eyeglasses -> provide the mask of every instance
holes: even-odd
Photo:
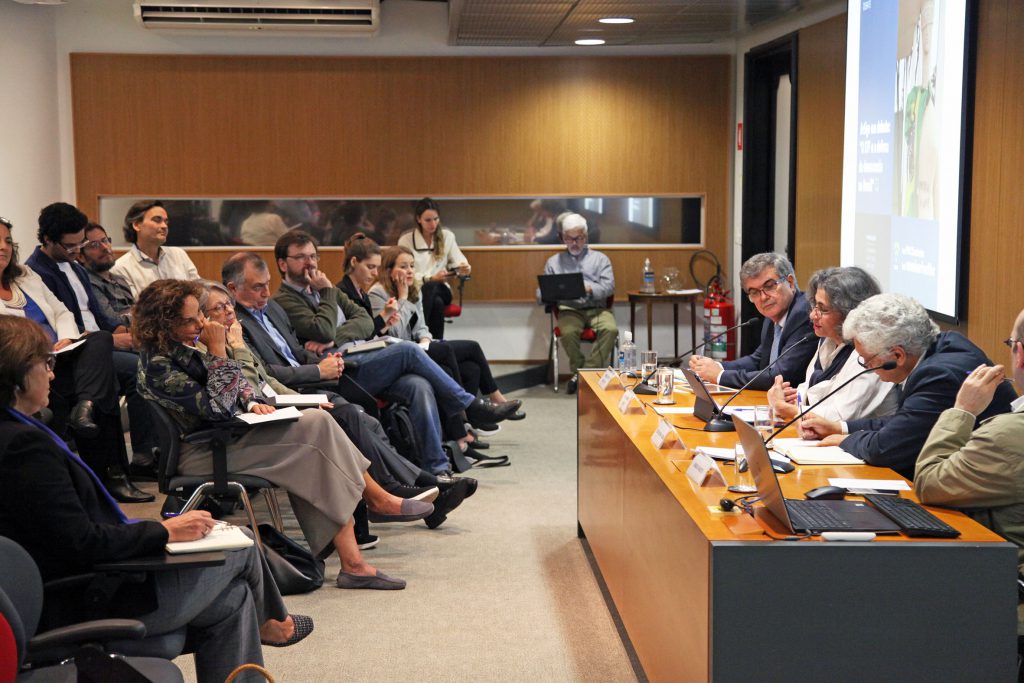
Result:
[[[563,241],[567,243],[571,243],[578,244],[582,243],[586,241],[587,237],[586,235],[582,235],[575,237],[571,237],[567,235],[563,235]]]
[[[57,358],[55,353],[51,353],[47,355],[45,361],[45,365],[48,372],[52,372],[55,367]]]
[[[228,301],[226,301],[219,304],[212,306],[208,306],[206,310],[208,314],[217,314],[226,311],[234,306]]]
[[[285,258],[289,259],[306,262],[317,262],[319,258],[318,254],[301,254],[297,255],[289,255]]]
[[[823,307],[816,303],[811,309],[810,314],[813,315],[816,313],[820,316],[824,316],[832,313],[835,309],[825,308]]]
[[[1015,339],[1011,337],[1006,339],[1002,343],[1012,350],[1013,350],[1017,343],[1023,341],[1020,339]]]
[[[863,368],[867,369],[872,361],[877,358],[877,357],[886,353],[890,353],[893,349],[889,349],[889,350],[877,353],[866,359],[862,358],[858,358],[858,364]]]
[[[109,236],[98,240],[93,240],[85,242],[83,246],[86,248],[96,248],[104,246],[108,246],[112,244],[112,240]]]
[[[762,287],[758,288],[753,287],[745,291],[745,293],[749,299],[753,300],[775,292],[779,285],[787,280],[786,276],[773,280],[769,280],[764,283]]]
[[[69,253],[78,253],[86,246],[87,242],[84,241],[78,244],[70,245],[61,242],[56,243],[65,251]]]

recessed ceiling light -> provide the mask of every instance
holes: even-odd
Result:
[[[579,39],[575,41],[575,45],[586,46],[590,46],[603,45],[606,41],[602,39]]]
[[[629,24],[634,23],[634,19],[630,17],[606,17],[599,19],[599,23],[610,24]]]

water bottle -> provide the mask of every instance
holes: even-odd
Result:
[[[638,369],[637,360],[637,348],[633,340],[631,331],[623,331],[623,338],[624,340],[620,347],[620,370],[624,372],[634,372]]]
[[[647,294],[651,294],[655,293],[655,276],[649,258],[645,258],[643,266],[643,281],[641,289],[641,292]]]

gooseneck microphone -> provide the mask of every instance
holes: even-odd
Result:
[[[745,327],[761,320],[763,320],[755,317],[737,325],[732,326],[721,332],[709,338],[700,344],[673,359],[667,363],[662,366],[672,368],[679,367],[683,358],[694,353],[705,346],[730,332],[742,327]],[[648,380],[656,373],[656,370],[640,379],[633,388],[634,393],[642,395],[653,395],[658,392],[648,384]]]
[[[892,360],[885,362],[878,366],[865,368],[827,394],[822,398],[801,411],[793,418],[774,431],[765,441],[766,445],[770,443],[776,436],[801,418],[813,409],[819,406],[826,400],[860,377],[868,373],[880,370],[894,370],[897,366],[896,361]]]
[[[755,381],[768,371],[793,349],[799,346],[812,337],[804,336],[789,346],[779,353],[775,360],[770,363],[756,374],[747,382],[721,406],[716,409],[714,414],[705,426],[704,431],[734,431],[735,427],[731,419],[725,415],[724,409]]]
[[[754,317],[742,323],[733,326],[709,338],[700,344],[678,356],[665,364],[668,367],[678,367],[682,360],[687,356],[695,353],[711,342],[716,340],[730,332],[740,328],[745,327],[763,320],[762,318]]]

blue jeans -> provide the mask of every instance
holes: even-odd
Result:
[[[378,350],[361,353],[354,357],[356,367],[346,372],[371,394],[398,401],[408,406],[411,418],[423,445],[425,459],[424,468],[435,474],[448,470],[448,460],[442,448],[441,416],[447,418],[463,410],[473,402],[474,398],[464,390],[427,356],[425,350],[410,342],[402,342]]]

